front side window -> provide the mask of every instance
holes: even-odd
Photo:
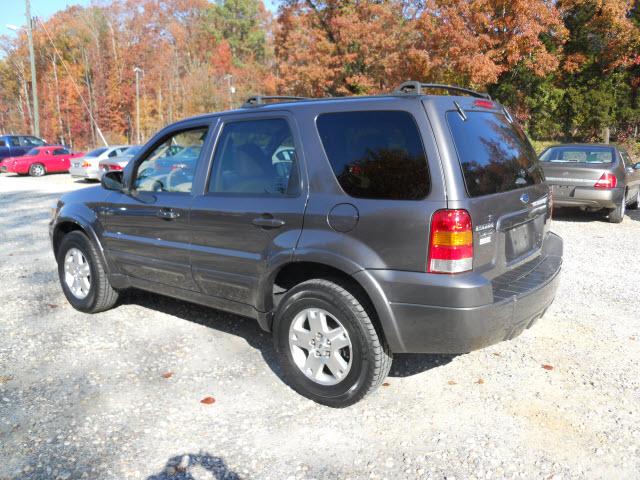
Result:
[[[540,162],[571,163],[582,163],[593,164],[612,163],[614,158],[614,150],[610,147],[590,146],[575,146],[577,147],[568,146],[566,147],[552,147],[547,150],[540,156]]]
[[[35,137],[21,137],[21,141],[23,146],[28,147],[36,146],[40,146],[45,145],[43,141]]]
[[[208,190],[213,193],[227,193],[269,195],[297,195],[299,188],[297,159],[291,130],[286,119],[269,119],[233,122],[225,125],[218,141],[213,166],[214,171]]]
[[[53,155],[65,155],[69,154],[69,151],[63,148],[59,148],[55,150],[54,149]]]
[[[14,147],[18,147],[20,146],[20,142],[18,137],[9,137],[9,141],[11,146]]]
[[[409,113],[401,111],[363,111],[321,114],[317,120],[317,127],[326,153],[334,173],[343,190],[351,196],[364,198],[402,200],[418,200],[426,197],[430,189],[430,176],[426,156],[419,131],[414,119]]]
[[[544,175],[538,161],[534,150],[523,131],[517,126],[513,124],[501,113],[476,111],[467,112],[465,120],[457,111],[448,111],[446,116],[456,149],[468,193],[472,197],[504,192],[544,182]]]
[[[174,134],[155,147],[138,167],[134,185],[135,189],[139,191],[162,192],[177,192],[186,193],[191,192],[196,166],[201,153],[208,130],[208,128],[204,127],[178,132]]]
[[[29,150],[28,150],[26,154],[26,156],[37,156],[40,152],[41,151],[37,148],[33,148]]]

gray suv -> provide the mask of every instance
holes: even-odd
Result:
[[[485,95],[456,87],[406,82],[391,94],[371,97],[304,99],[289,97],[253,97],[239,110],[194,117],[166,127],[141,149],[123,171],[104,174],[101,185],[66,194],[57,202],[49,228],[61,284],[68,301],[79,311],[94,313],[114,307],[120,290],[131,287],[156,292],[256,319],[262,329],[273,333],[275,348],[288,382],[297,392],[327,406],[342,407],[355,403],[379,385],[388,373],[394,352],[464,353],[515,337],[541,317],[555,297],[562,260],[562,240],[550,231],[551,205],[549,190],[530,142],[505,109]],[[435,89],[457,95],[432,95]]]

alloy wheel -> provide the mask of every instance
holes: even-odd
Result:
[[[69,290],[77,299],[85,299],[89,293],[91,285],[91,272],[89,263],[83,253],[78,248],[71,248],[66,253],[64,261],[64,266],[65,282]]]

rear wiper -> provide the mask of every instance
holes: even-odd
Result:
[[[465,112],[462,108],[457,101],[455,101],[453,102],[458,112],[463,120],[464,121],[466,121],[468,117],[467,116]]]

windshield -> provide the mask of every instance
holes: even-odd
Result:
[[[25,154],[28,156],[35,156],[39,154],[39,149],[37,148],[32,148]]]
[[[547,150],[541,155],[540,160],[542,162],[580,163],[599,164],[612,163],[614,155],[612,147],[604,147],[596,146],[590,147],[586,146],[584,147],[552,147]]]
[[[108,149],[104,148],[98,148],[86,154],[85,157],[98,157]]]
[[[473,197],[508,191],[544,182],[544,176],[540,167],[534,150],[523,131],[517,125],[510,123],[503,114],[492,112],[468,112],[466,120],[456,111],[449,111],[446,116],[451,131],[465,181],[468,194]]]

